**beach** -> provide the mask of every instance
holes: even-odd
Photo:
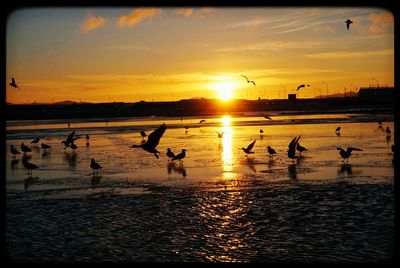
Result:
[[[9,258],[15,261],[47,261],[134,262],[141,261],[172,262],[179,261],[214,262],[316,262],[385,262],[394,257],[394,156],[390,146],[394,143],[394,123],[392,114],[375,115],[355,113],[333,114],[294,114],[272,113],[273,120],[266,120],[261,113],[202,117],[157,117],[72,120],[69,129],[65,120],[41,120],[7,121],[6,144],[6,247]],[[148,134],[163,123],[168,126],[157,148],[161,153],[159,159],[139,148],[129,148],[134,144],[140,144],[142,140],[139,131],[143,129]],[[12,143],[18,150],[21,142],[30,146],[29,161],[39,166],[28,179],[19,154],[14,160],[8,149]],[[294,163],[287,156],[288,145],[292,138],[300,135],[300,145],[308,148]],[[188,150],[182,163],[168,161],[165,154],[168,147],[177,154],[183,149]],[[78,137],[76,150],[65,149],[61,142],[73,130]],[[363,150],[354,152],[347,163],[343,163],[337,148],[357,147]],[[38,135],[44,143],[53,146],[46,152],[29,143]],[[91,157],[103,166],[95,177],[89,166]],[[384,119],[383,126],[392,129],[390,139],[378,126],[377,119]],[[254,154],[246,156],[241,148],[246,147],[255,139]],[[271,158],[265,149],[269,144],[278,153]],[[342,126],[340,135],[334,134],[337,126]],[[86,147],[85,134],[91,135]],[[216,132],[225,132],[219,139]]]

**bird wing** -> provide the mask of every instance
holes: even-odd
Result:
[[[295,150],[296,148],[296,146],[301,136],[301,135],[297,137],[295,137],[293,138],[289,145],[289,150]]]
[[[254,145],[256,141],[255,139],[249,146],[248,144],[247,150],[250,151],[251,151],[254,146]]]
[[[297,89],[297,91],[301,88],[305,86],[304,84],[300,85],[299,85]]]
[[[152,147],[156,147],[158,144],[160,139],[164,133],[167,128],[166,124],[162,124],[160,127],[155,130],[150,134],[148,135],[148,139],[147,144],[151,146]]]
[[[341,147],[337,147],[337,150],[344,151]]]
[[[15,84],[15,80],[12,76],[12,83]]]
[[[254,84],[255,87],[256,85],[254,81],[250,81]]]
[[[353,151],[363,151],[361,149],[353,147],[348,147],[347,150],[348,153],[351,153]]]
[[[248,78],[246,76],[242,75],[241,76],[245,78],[246,78],[247,82],[248,80]]]

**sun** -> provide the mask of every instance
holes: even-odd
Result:
[[[235,87],[234,84],[230,83],[216,83],[218,84],[214,84],[213,88],[217,91],[218,96],[220,100],[224,101],[228,101],[232,99],[234,94]]]

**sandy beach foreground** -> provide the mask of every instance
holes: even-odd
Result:
[[[123,120],[112,122],[74,122],[69,130],[60,121],[9,122],[7,126],[7,149],[10,145],[29,144],[33,137],[39,136],[53,148],[48,152],[33,148],[29,160],[40,167],[33,172],[33,178],[27,178],[20,157],[13,159],[7,150],[6,176],[6,251],[10,260],[23,262],[46,261],[135,262],[139,261],[260,262],[313,262],[317,261],[338,262],[388,262],[394,257],[394,156],[390,148],[394,141],[394,131],[388,139],[373,118],[363,115],[343,114],[319,115],[282,115],[268,121],[262,117],[211,117],[199,126],[199,118],[172,119],[158,118]],[[149,132],[164,122],[169,126],[159,145],[160,158],[129,146],[141,142],[139,130],[144,129]],[[289,141],[296,135],[301,135],[300,143],[308,148],[296,162],[291,162],[286,153]],[[69,148],[65,150],[59,142],[73,130],[80,136],[90,134],[90,146],[85,146],[85,139],[77,140],[78,147],[73,153]],[[169,164],[165,154],[167,147],[178,153],[184,147],[188,154],[182,163]],[[352,146],[362,148],[345,165],[337,151],[337,146],[344,147]],[[92,157],[104,166],[97,176],[93,176],[89,165]],[[246,157],[240,148],[247,145],[255,139],[254,155]],[[383,115],[385,125],[394,130],[393,119],[388,115]],[[277,150],[277,154],[271,160],[266,151],[268,144]],[[335,128],[341,126],[342,135],[335,135]],[[215,131],[224,131],[224,137],[219,139]]]

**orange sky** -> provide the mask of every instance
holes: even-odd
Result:
[[[10,15],[7,22],[6,45],[6,101],[13,103],[54,102],[65,100],[97,102],[117,101],[134,102],[141,100],[167,101],[198,97],[211,98],[285,98],[288,93],[295,93],[298,84],[311,84],[297,93],[299,98],[330,94],[356,90],[360,87],[379,85],[394,86],[394,41],[393,16],[389,11],[375,8],[244,8],[162,8],[42,8],[20,9]],[[11,76],[15,78],[21,90],[10,87]],[[344,21],[349,18],[354,22],[347,31]],[[247,82],[241,75],[245,75],[256,82],[256,86]]]

